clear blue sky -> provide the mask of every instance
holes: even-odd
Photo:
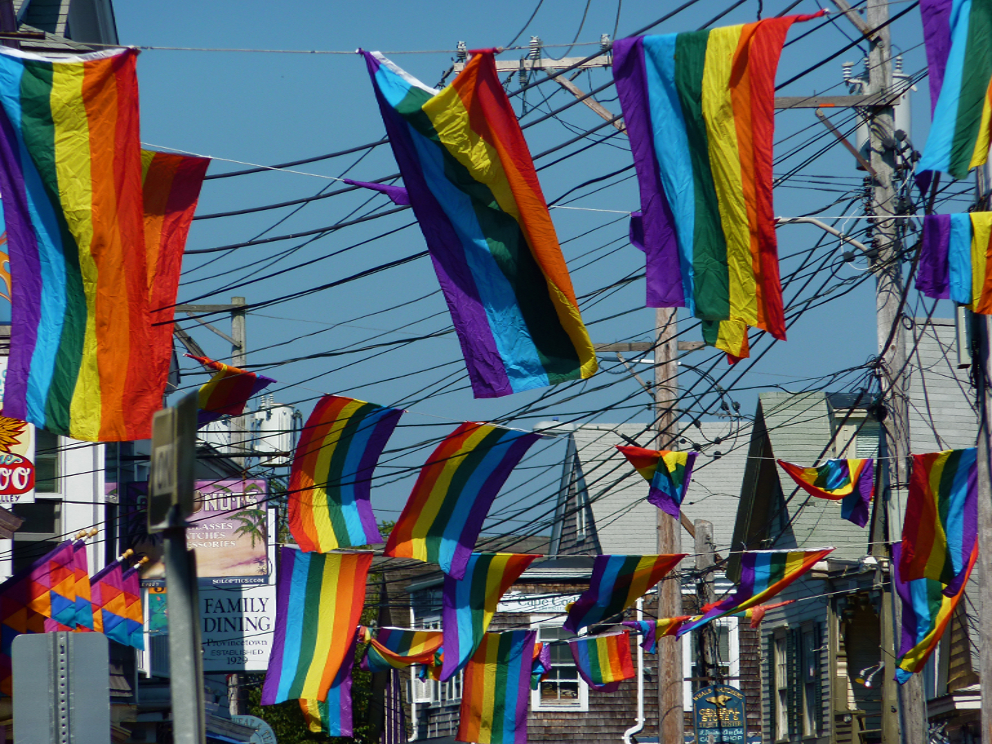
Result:
[[[393,446],[404,446],[442,436],[458,420],[497,420],[539,400],[543,411],[508,422],[524,428],[553,415],[593,422],[647,421],[647,397],[614,360],[603,358],[605,370],[587,383],[489,401],[472,400],[453,334],[397,347],[285,364],[286,359],[440,331],[451,325],[429,262],[423,259],[359,281],[259,310],[248,317],[249,359],[279,381],[275,397],[308,413],[319,393],[338,393],[412,408]],[[362,60],[353,54],[330,55],[147,50],[139,58],[143,140],[148,144],[252,163],[277,163],[340,150],[380,139],[384,133]],[[470,48],[508,45],[534,11],[536,0],[483,3],[199,2],[144,2],[116,4],[121,43],[150,46],[312,50],[451,50],[462,39]],[[180,301],[226,302],[233,294],[258,302],[327,283],[425,248],[416,226],[333,256],[328,255],[412,221],[407,212],[342,230],[315,241],[290,240],[186,259]],[[810,379],[862,363],[876,351],[873,284],[869,278],[859,289],[804,316],[760,363],[733,372],[723,385],[744,373],[734,397],[747,415],[753,412],[758,388],[775,385],[798,390]],[[829,216],[860,213],[860,203],[828,205],[861,182],[851,157],[837,146],[818,154],[830,140],[810,109],[779,114],[776,157],[797,150],[774,170],[779,175],[813,157],[776,194],[776,213],[795,216],[821,209]],[[553,215],[578,295],[584,297],[643,267],[643,256],[626,242],[627,221],[621,213],[554,210]],[[295,214],[289,208],[195,222],[187,248],[196,250],[314,229],[387,205],[383,197],[354,193],[313,202]],[[312,196],[334,183],[306,174],[268,173],[206,182],[198,212],[199,216]],[[618,0],[591,0],[580,32],[585,1],[545,0],[518,43],[536,33],[547,44],[594,41],[615,31]],[[595,342],[650,339],[654,313],[643,308],[643,280],[581,300],[583,313]],[[618,136],[552,166],[546,164],[589,143],[585,140],[536,162],[549,201],[585,181],[630,165],[627,141]],[[852,27],[838,16],[794,27],[789,38],[823,26],[785,49],[777,80],[784,81],[840,48],[853,36]],[[495,511],[553,497],[564,445],[550,441],[513,476]],[[306,173],[372,180],[398,171],[388,146],[373,151],[298,167]],[[580,104],[554,119],[525,130],[533,154],[539,153],[603,122]],[[626,212],[639,205],[629,172],[584,190],[572,206]],[[827,91],[841,95],[841,61],[861,59],[854,48],[781,92],[796,95]],[[905,68],[912,73],[925,67],[918,9],[893,25],[893,40],[905,53]],[[538,117],[571,99],[553,81],[512,100],[523,123]],[[822,235],[812,227],[779,228],[783,275],[796,272],[804,252]],[[392,55],[396,63],[434,86],[451,63],[451,51]],[[624,36],[654,21],[676,4],[623,0],[618,35]],[[399,481],[377,483],[373,502],[381,519],[395,518],[413,482],[411,473]],[[658,33],[695,29],[727,7],[724,2],[702,1],[653,30]],[[837,269],[838,241],[830,238],[814,254],[813,268],[832,255],[838,278],[864,278],[864,260]],[[925,137],[929,98],[924,81],[915,95],[914,139],[920,147]],[[393,468],[417,468],[431,449],[422,449],[383,461],[379,476]],[[807,298],[828,274],[806,268],[785,294],[789,299],[804,282],[813,281],[800,295]],[[220,341],[188,321],[185,325],[209,352],[222,358],[229,352]],[[749,0],[719,23],[754,21],[760,3]],[[611,79],[608,70],[581,74],[574,82],[586,91]],[[688,364],[708,367],[716,356],[708,349],[685,358]],[[597,96],[609,110],[620,112],[612,86]],[[789,5],[784,0],[765,0],[764,14],[773,15]],[[717,399],[711,394],[694,404],[697,416]],[[509,525],[520,528],[545,510],[539,508]],[[816,0],[803,0],[794,12],[815,12]],[[218,160],[211,174],[243,167]],[[312,264],[274,277],[270,273],[307,261]],[[685,388],[698,380],[688,369],[679,378]],[[841,126],[850,114],[839,110],[830,114]],[[863,223],[846,222],[838,228],[858,232]],[[579,46],[569,56],[589,54],[595,47]],[[226,285],[264,277],[240,289]],[[185,382],[198,385],[204,377],[196,372]],[[500,59],[518,59],[524,52],[510,51]],[[550,47],[547,55],[558,56],[567,50]]]

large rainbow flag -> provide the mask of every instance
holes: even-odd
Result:
[[[647,276],[647,305],[654,307],[685,307],[704,322],[704,340],[734,357],[747,356],[747,326],[757,327],[784,341],[786,328],[779,274],[772,191],[775,75],[782,46],[792,24],[821,14],[766,19],[753,23],[694,32],[618,39],[613,44],[613,72],[635,164],[641,199],[641,217]]]
[[[294,455],[289,486],[288,520],[291,533],[302,550],[325,552],[341,547],[354,547],[383,542],[370,503],[372,474],[379,457],[403,412],[345,397],[325,395],[313,410],[302,432]]]
[[[691,477],[692,469],[698,453],[691,452],[660,451],[631,446],[617,446],[617,448],[635,468],[650,484],[648,501],[661,509],[675,519],[679,519],[681,503],[684,499]]]
[[[276,619],[271,658],[262,690],[261,705],[270,705],[292,699],[325,700],[341,666],[352,649],[365,598],[367,573],[372,561],[372,552],[308,553],[284,546],[280,552],[280,567],[277,592]]]
[[[117,49],[54,60],[5,48],[0,51],[0,191],[3,195],[12,279],[12,339],[4,400],[4,414],[67,436],[89,441],[122,441],[148,438],[152,414],[161,407],[164,384],[157,386],[157,361],[152,359],[147,259],[143,225],[142,170],[135,49]]]
[[[299,703],[309,731],[335,737],[351,737],[353,733],[353,716],[351,686],[356,644],[358,640],[356,636],[352,643],[350,651],[346,653],[341,665],[329,689],[325,700],[309,699],[300,698]]]
[[[963,578],[956,592],[949,596],[944,592],[945,584],[926,578],[907,580],[900,575],[900,553],[902,546],[896,543],[893,547],[893,583],[902,604],[902,615],[899,654],[896,664],[895,679],[903,685],[912,674],[922,670],[937,646],[958,604],[965,593],[967,581],[978,555],[977,545],[970,556]]]
[[[390,534],[384,551],[384,555],[437,562],[448,575],[456,579],[463,578],[476,540],[495,497],[512,470],[539,436],[535,434],[479,423],[467,422],[461,425],[440,444],[423,467],[400,517]]]
[[[249,399],[275,381],[269,377],[235,367],[204,357],[187,354],[185,355],[216,372],[208,382],[201,386],[198,392],[198,426],[203,426],[226,415],[237,417],[242,415]]]
[[[676,633],[679,637],[718,618],[741,612],[765,602],[793,583],[835,549],[830,547],[806,550],[777,550],[745,551],[741,559],[741,577],[734,593],[706,609],[705,613],[682,625]]]
[[[644,637],[640,645],[648,653],[657,653],[657,638],[675,635],[682,624],[690,620],[693,616],[676,616],[678,617],[644,620],[624,621],[623,626],[630,628]]]
[[[442,632],[434,630],[414,630],[386,627],[379,628],[374,637],[368,627],[363,627],[360,632],[363,641],[369,644],[366,655],[362,660],[361,669],[373,672],[388,671],[392,668],[400,669],[416,664],[428,666],[433,664],[436,652],[440,650],[442,643]]]
[[[920,0],[927,55],[933,119],[923,154],[917,166],[917,173],[946,172],[956,178],[965,178],[971,169],[985,163],[990,145],[989,132],[992,109],[990,105],[990,80],[992,76],[992,6],[984,0]]]
[[[797,485],[814,497],[830,500],[842,500],[841,517],[862,528],[866,526],[869,516],[869,507],[874,491],[874,461],[870,459],[832,459],[817,467],[803,467],[778,459],[778,463]]]
[[[485,554],[471,553],[463,579],[445,576],[442,594],[442,623],[444,652],[440,680],[445,681],[464,668],[481,642],[497,608],[500,599],[532,562],[540,556],[532,554]]]
[[[457,740],[479,744],[527,744],[527,718],[529,691],[535,651],[536,631],[520,631],[501,633],[486,633],[482,641],[465,670]]]
[[[921,252],[916,287],[927,296],[936,299],[950,299],[958,304],[965,305],[973,312],[992,315],[992,273],[987,269],[992,249],[992,211],[940,215],[926,215],[924,219]]]
[[[570,640],[568,643],[579,674],[592,690],[603,692],[612,692],[617,690],[622,682],[633,678],[635,674],[631,655],[629,631],[624,630],[619,632]]]
[[[595,557],[589,587],[569,608],[563,627],[570,632],[576,633],[584,627],[602,622],[621,613],[653,587],[685,558],[685,554],[669,555],[628,556],[622,555],[599,555]]]
[[[953,596],[963,584],[971,556],[978,542],[977,531],[978,511],[977,452],[974,448],[913,455],[913,465],[903,525],[900,572],[905,581],[926,578],[945,584],[944,595]]]
[[[527,145],[496,71],[493,50],[476,50],[458,76],[442,92],[429,88],[377,52],[364,52],[382,117],[413,208],[424,235],[460,341],[474,395],[478,398],[497,397],[594,375],[597,366],[594,349],[582,321],[574,291]]]

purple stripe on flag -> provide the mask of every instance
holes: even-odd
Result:
[[[949,250],[951,226],[951,214],[941,215],[925,215],[923,224],[922,245],[920,255],[918,276],[916,282],[916,288],[926,296],[935,299],[949,299]]]
[[[355,186],[376,191],[385,195],[395,204],[401,206],[409,206],[411,203],[409,195],[406,188],[399,186],[384,184],[360,181],[344,178],[342,182]]]
[[[647,307],[684,307],[685,302],[674,220],[664,192],[653,140],[642,37],[618,39],[613,44],[613,67],[616,87],[625,116],[624,121],[631,146],[641,197],[641,233],[642,245],[638,245],[646,254]],[[633,244],[634,224],[632,219],[631,230]]]
[[[283,656],[286,637],[287,618],[283,614],[277,613],[270,661],[268,665],[260,702],[261,705],[272,705],[277,701],[281,678],[283,671]],[[283,576],[292,577],[294,564],[298,551],[290,549],[283,549],[280,554],[281,559],[279,567],[279,571]],[[277,607],[288,607],[292,583],[288,580],[280,580],[277,586]]]
[[[931,113],[933,114],[938,100],[944,77],[951,44],[950,16],[953,4],[952,0],[921,0],[920,5],[928,65],[929,86],[931,102]]]

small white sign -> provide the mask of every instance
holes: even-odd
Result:
[[[201,629],[203,649],[203,668],[205,672],[265,671],[268,666],[274,633],[276,608],[276,587],[271,585],[225,589],[200,587],[199,594]]]
[[[567,605],[573,603],[579,598],[578,594],[566,596],[551,596],[529,595],[519,592],[510,592],[502,597],[497,607],[497,612],[505,613],[558,614],[566,612]]]

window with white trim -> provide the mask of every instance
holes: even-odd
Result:
[[[456,704],[460,703],[462,696],[463,672],[460,671],[450,679],[444,682],[428,678],[422,681],[423,685],[427,687],[431,705],[439,706]],[[441,630],[441,617],[430,617],[422,620],[421,625],[422,629]],[[420,665],[414,665],[414,678],[419,678]]]
[[[803,705],[803,737],[814,737],[819,736],[822,711],[822,703],[819,695],[818,684],[820,669],[819,642],[819,635],[815,626],[802,629],[802,683]]]
[[[724,617],[713,621],[709,624],[716,632],[715,657],[719,667],[715,670],[710,670],[710,676],[718,676],[720,683],[736,686],[739,684],[739,634],[738,617]],[[718,680],[714,679],[708,682],[702,679],[704,675],[701,664],[698,631],[692,631],[684,636],[682,641],[683,657],[683,675],[684,679],[683,702],[685,711],[691,711],[693,694],[699,689],[710,684],[717,684]]]
[[[775,705],[775,741],[789,739],[789,710],[788,705],[789,699],[788,676],[788,638],[783,632],[774,636],[774,658],[772,659],[774,675]]]
[[[555,643],[550,647],[551,663],[551,670],[531,696],[532,710],[580,712],[588,710],[588,689],[586,683],[580,678],[569,647],[567,643]],[[547,642],[568,640],[577,636],[563,628],[559,620],[544,624],[536,623],[539,641]]]

